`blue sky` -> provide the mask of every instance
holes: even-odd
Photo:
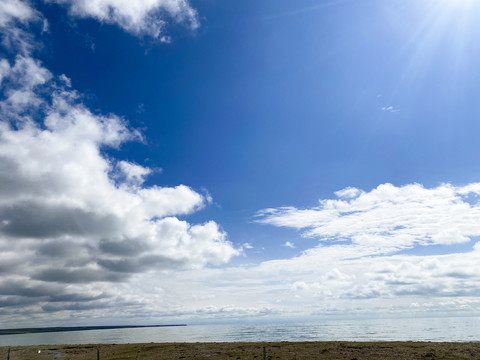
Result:
[[[380,4],[377,0],[356,4],[352,2],[266,2],[262,4],[246,1],[239,4],[224,2],[194,5],[204,23],[194,32],[174,28],[171,44],[158,44],[147,38],[142,41],[116,27],[108,27],[91,20],[80,21],[73,30],[69,23],[59,21],[65,10],[47,4],[48,14],[52,13],[51,32],[63,36],[53,37],[53,47],[45,62],[53,72],[69,74],[76,89],[94,96],[92,106],[126,117],[132,125],[142,129],[148,145],[130,144],[120,156],[143,165],[163,168],[163,172],[148,179],[150,183],[165,185],[186,184],[196,189],[207,188],[222,209],[208,209],[196,215],[205,219],[214,216],[236,242],[265,230],[247,225],[252,213],[264,207],[287,205],[308,206],[342,188],[352,186],[368,190],[386,182],[400,185],[416,182],[432,187],[444,182],[462,183],[476,181],[480,170],[475,168],[476,126],[476,107],[467,104],[475,101],[478,84],[474,61],[479,50],[470,26],[467,33],[451,34],[463,19],[455,13],[439,29],[431,29],[426,18],[437,11],[427,2]],[[91,52],[85,36],[96,46]],[[246,225],[252,234],[242,234]],[[458,146],[460,137],[464,146]]]
[[[77,323],[259,320],[337,317],[471,314],[478,312],[479,203],[478,116],[480,29],[474,22],[480,6],[471,0],[363,1],[210,1],[161,0],[134,3],[119,0],[43,1],[6,0],[0,5],[1,55],[1,175],[4,187],[0,209],[0,255],[6,267],[0,267],[0,308],[10,327],[18,324],[51,325],[74,319]],[[17,270],[13,264],[28,257],[26,267]]]

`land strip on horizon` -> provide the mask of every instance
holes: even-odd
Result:
[[[165,325],[125,325],[103,326],[86,326],[64,327],[53,327],[31,328],[22,328],[4,329],[0,329],[0,335],[28,334],[33,333],[65,332],[72,331],[102,330],[116,329],[131,328],[146,328],[161,327],[184,326],[188,326],[185,324],[167,324]]]

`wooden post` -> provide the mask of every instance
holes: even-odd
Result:
[[[10,360],[10,348],[8,348],[7,359],[8,360]]]
[[[100,355],[99,348],[97,348],[97,360],[100,360]]]
[[[263,350],[263,356],[264,360],[266,360],[266,348],[264,345]]]

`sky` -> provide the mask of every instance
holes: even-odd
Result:
[[[467,316],[480,314],[480,129],[478,99],[480,84],[479,2],[472,0],[140,0],[0,0],[0,327],[284,321],[368,318]]]

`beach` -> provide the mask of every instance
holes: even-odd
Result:
[[[285,360],[340,359],[357,360],[376,359],[480,359],[480,343],[418,342],[264,342],[232,342],[228,343],[154,343],[132,344],[101,344],[79,345],[55,345],[0,347],[0,360],[7,359],[8,355],[11,360],[51,360],[55,359],[74,360],[100,359],[104,360],[139,359],[145,360],[190,359],[207,359],[211,360],[230,359]]]

